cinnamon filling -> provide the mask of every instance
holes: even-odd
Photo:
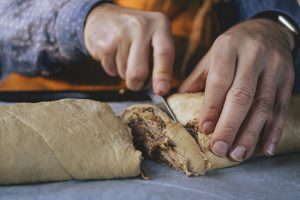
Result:
[[[156,161],[167,165],[176,169],[184,171],[187,173],[190,171],[188,162],[175,150],[175,145],[171,139],[166,136],[166,132],[167,122],[164,122],[161,117],[156,115],[153,108],[149,107],[147,108],[142,108],[142,110],[137,110],[133,111],[128,121],[128,125],[132,130],[134,140],[134,144],[137,149],[143,152],[143,157],[150,158]],[[187,175],[193,175],[192,173]]]

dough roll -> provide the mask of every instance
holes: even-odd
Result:
[[[215,155],[209,149],[210,135],[204,134],[199,131],[198,124],[199,113],[203,97],[202,93],[194,94],[174,94],[168,98],[168,103],[176,116],[179,124],[170,119],[171,118],[158,108],[152,105],[146,105],[132,106],[125,110],[122,116],[123,120],[131,127],[135,140],[135,146],[147,156],[154,160],[167,165],[175,169],[180,170],[190,176],[204,175],[206,172],[214,169],[227,167],[239,164],[239,162],[235,162],[226,157],[222,158]],[[287,121],[282,138],[276,151],[276,155],[300,151],[300,136],[299,132],[300,128],[300,97],[295,95],[292,99]],[[249,157],[262,156],[260,143],[259,141],[256,148]],[[149,108],[153,110],[155,112],[149,112]],[[165,124],[163,127],[159,124]],[[173,138],[181,138],[176,140]]]
[[[190,176],[195,176],[200,175],[206,169],[202,154],[199,147],[194,139],[184,127],[176,123],[165,113],[155,106],[146,104],[141,105],[135,105],[126,109],[122,114],[122,118],[132,130],[134,138],[134,143],[136,147],[143,152],[144,156],[153,160],[167,165],[178,170],[180,170]]]
[[[210,135],[204,134],[200,132],[198,125],[200,109],[203,101],[204,93],[192,93],[188,94],[174,94],[168,98],[168,103],[180,123],[185,127],[192,133],[205,157],[208,161],[208,168],[205,170],[208,171],[219,168],[222,168],[234,165],[239,164],[239,162],[235,162],[230,159],[226,157],[222,158],[217,156],[211,152],[209,147],[210,139]],[[300,96],[294,95],[291,100],[290,107],[288,114],[286,123],[284,127],[283,134],[274,155],[278,155],[296,152],[300,152]],[[261,142],[262,141],[258,141],[255,149],[250,154],[247,158],[263,156]]]
[[[12,184],[67,180],[70,179],[82,180],[89,179],[103,179],[133,177],[140,174],[141,152],[136,150],[133,145],[130,131],[126,125],[119,119],[115,115],[111,109],[107,104],[89,100],[76,100],[68,99],[59,101],[30,104],[18,104],[0,107],[0,184]]]

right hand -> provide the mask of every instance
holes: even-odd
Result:
[[[129,89],[136,91],[142,89],[147,79],[150,75],[150,64],[154,63],[152,75],[153,87],[155,93],[161,95],[167,94],[171,87],[172,73],[175,55],[174,47],[169,20],[163,14],[155,12],[148,12],[137,10],[123,8],[112,4],[102,4],[92,10],[87,19],[85,29],[85,44],[88,51],[92,58],[100,62],[106,73],[111,76],[119,76],[126,80],[126,84]]]
[[[295,44],[293,35],[288,29],[276,22],[268,19],[254,19],[238,24],[219,36],[210,50],[180,88],[180,92],[193,92],[205,89],[205,95],[201,109],[200,114],[199,122],[202,132],[209,134],[212,133],[210,143],[211,150],[218,156],[224,157],[229,153],[230,157],[236,161],[241,161],[249,157],[255,148],[259,138],[263,138],[262,144],[265,155],[269,156],[273,155],[280,140],[285,122],[287,114],[295,76],[292,54]]]

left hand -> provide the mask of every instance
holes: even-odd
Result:
[[[166,95],[169,91],[171,87],[172,76],[175,53],[173,38],[171,32],[171,25],[169,19],[161,13],[144,11],[126,8],[116,5],[108,3],[104,3],[95,7],[89,14],[87,18],[84,30],[84,35],[85,45],[89,53],[94,60],[100,62],[103,69],[109,76],[119,76],[126,81],[126,85],[128,89],[137,91],[142,89],[151,73],[154,93],[161,95]]]
[[[179,90],[181,92],[193,92],[205,90],[205,95],[200,115],[200,126],[202,131],[208,133],[214,132],[212,135],[210,147],[215,154],[222,157],[228,154],[233,160],[241,161],[248,157],[250,153],[254,148],[263,129],[266,123],[264,131],[263,148],[264,153],[269,156],[273,155],[282,134],[283,129],[291,95],[294,79],[294,70],[292,54],[292,50],[294,47],[294,39],[289,30],[273,21],[266,19],[254,19],[235,26],[220,36],[215,42],[210,50],[183,84]]]

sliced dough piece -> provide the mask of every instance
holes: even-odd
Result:
[[[155,106],[146,104],[144,105],[138,105],[127,108],[122,115],[124,121],[132,130],[134,138],[134,143],[137,149],[141,150],[144,154],[146,156],[156,161],[167,165],[181,171],[185,172],[188,176],[203,175],[207,167],[205,159],[196,142],[190,134],[180,124],[176,123],[165,113]]]
[[[204,95],[203,93],[191,93],[189,94],[174,94],[168,98],[168,103],[175,115],[178,120],[182,125],[186,127],[196,140],[199,145],[202,152],[208,160],[208,171],[213,169],[222,168],[238,164],[240,164],[231,160],[226,157],[222,158],[215,155],[209,150],[210,135],[204,134],[199,130],[198,123],[199,115]],[[292,97],[292,98],[286,124],[284,128],[283,134],[278,147],[275,153],[276,155],[289,153],[296,152],[300,152],[300,96],[296,95]],[[257,145],[256,149],[253,152],[252,157],[262,156],[261,146]]]
[[[127,126],[119,119],[115,115],[111,109],[107,104],[89,100],[76,100],[68,99],[59,101],[30,104],[18,104],[0,107],[0,184],[11,184],[41,182],[74,179],[82,180],[87,179],[103,179],[133,177],[140,174],[141,153],[134,148],[131,134]]]

